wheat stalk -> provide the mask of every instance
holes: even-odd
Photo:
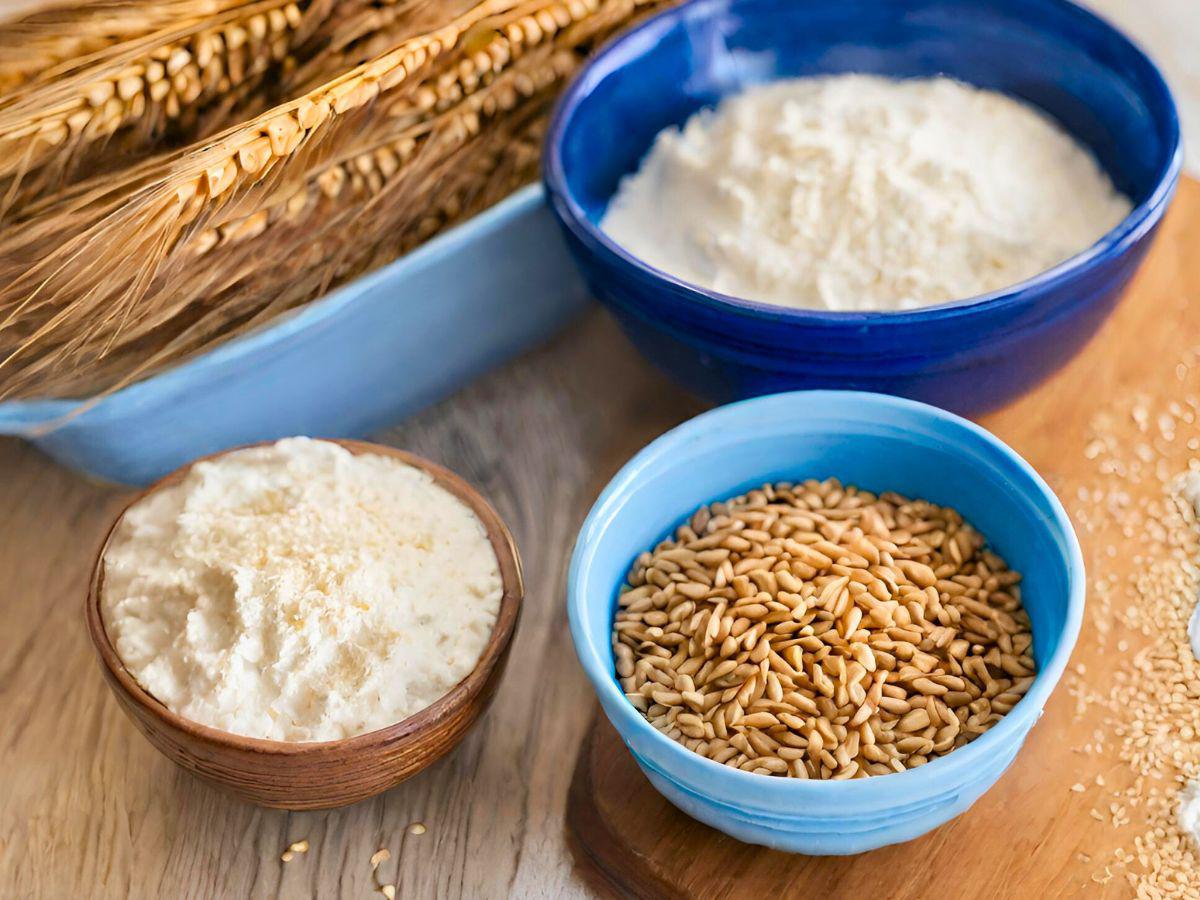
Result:
[[[536,149],[524,135],[536,129],[516,131],[521,119],[513,116],[501,128],[489,129],[449,152],[420,154],[401,176],[379,185],[378,190],[353,185],[349,175],[338,193],[317,190],[298,207],[270,223],[272,256],[264,259],[262,242],[244,234],[229,235],[184,269],[193,279],[187,298],[162,311],[158,320],[141,319],[121,334],[119,342],[100,353],[101,344],[94,339],[36,359],[20,374],[34,378],[42,392],[51,382],[67,393],[92,390],[97,383],[112,384],[209,346],[212,342],[259,325],[282,311],[324,293],[330,286],[407,250],[450,223],[495,201],[536,176]],[[441,202],[431,210],[413,188],[436,182]],[[540,124],[550,94],[523,105]],[[380,232],[395,236],[391,240],[377,243]],[[69,352],[72,364],[63,362]]]
[[[206,19],[247,4],[247,0],[97,0],[84,3],[60,1],[25,10],[18,18],[0,24],[0,95],[34,79],[51,80],[69,73],[75,67],[107,48],[163,30],[202,23]]]
[[[299,97],[201,144],[129,167],[116,178],[77,184],[26,209],[20,226],[0,235],[0,396],[77,395],[126,383],[263,322],[282,310],[306,302],[336,284],[411,248],[447,224],[498,199],[535,174],[536,152],[528,137],[536,134],[557,85],[577,67],[589,45],[633,17],[640,7],[631,0],[596,0],[572,4],[485,0],[431,31],[404,40],[387,51]]]
[[[171,27],[112,47],[50,80],[37,79],[0,98],[0,206],[0,213],[17,211],[23,203],[66,182],[94,165],[97,155],[120,161],[154,145],[170,124],[214,101],[224,110],[213,118],[220,123],[272,65],[283,60],[294,42],[301,40],[312,26],[293,0],[260,0],[231,7],[230,0],[222,0],[230,9],[180,27]],[[188,123],[193,138],[206,129]],[[113,140],[119,131],[123,140],[115,146]]]

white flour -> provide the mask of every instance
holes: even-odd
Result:
[[[872,76],[848,75],[785,81],[756,87],[661,133],[639,171],[623,181],[601,225],[612,238],[645,262],[692,283],[741,298],[788,306],[839,310],[906,309],[974,296],[1016,284],[1086,249],[1126,215],[1131,207],[1085,150],[1042,113],[1009,97],[944,78],[895,81]]]
[[[1177,820],[1181,829],[1192,838],[1193,842],[1200,847],[1200,782],[1191,781],[1180,792],[1177,813]]]
[[[1190,836],[1196,845],[1200,847],[1200,781],[1190,781],[1180,793],[1177,814],[1177,821],[1181,829]],[[1200,517],[1200,471],[1190,470],[1180,478],[1176,486],[1181,497],[1191,504],[1196,513]],[[1198,603],[1188,623],[1188,636],[1193,655],[1200,661],[1200,603]]]
[[[126,511],[106,551],[101,613],[116,651],[135,678],[167,707],[191,720],[237,734],[284,741],[336,740],[388,726],[434,703],[474,668],[493,629],[502,593],[498,563],[484,527],[470,508],[422,471],[387,456],[357,455],[329,442],[292,437],[268,446],[237,451],[194,466],[180,483],[152,493]]]
[[[1180,478],[1177,488],[1180,494],[1192,507],[1200,518],[1200,472],[1191,469]],[[1198,603],[1188,623],[1188,635],[1193,655],[1200,661],[1200,603]],[[1200,841],[1200,833],[1197,840]]]

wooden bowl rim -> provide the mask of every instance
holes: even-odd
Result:
[[[379,455],[394,458],[430,474],[435,482],[465,503],[483,524],[498,561],[503,591],[493,630],[476,666],[453,688],[429,706],[391,725],[353,737],[317,742],[293,742],[249,737],[207,726],[173,712],[140,685],[123,664],[109,638],[100,609],[105,553],[116,529],[130,508],[157,490],[180,482],[194,466],[238,451],[273,445],[277,441],[262,441],[231,448],[197,458],[138,492],[125,504],[108,529],[96,555],[85,610],[89,635],[102,663],[128,697],[143,711],[197,740],[210,745],[252,753],[293,756],[360,751],[379,746],[385,746],[430,729],[478,695],[501,660],[514,632],[525,592],[520,557],[510,531],[488,501],[462,477],[437,463],[395,447],[356,440],[319,438],[343,447],[356,455]]]

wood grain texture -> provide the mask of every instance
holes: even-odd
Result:
[[[86,625],[107,682],[123,711],[153,745],[179,766],[232,795],[266,807],[294,810],[315,810],[344,806],[378,795],[419,773],[453,750],[490,705],[504,671],[524,595],[520,562],[511,533],[490,504],[460,476],[422,457],[389,446],[360,441],[336,441],[355,455],[384,455],[429,474],[435,482],[470,508],[484,527],[497,561],[503,591],[492,632],[473,670],[449,692],[416,714],[378,730],[341,740],[299,743],[251,738],[211,728],[178,715],[145,690],[126,669],[105,629],[102,612],[105,569],[103,562],[114,532],[130,507],[122,511],[106,537],[94,563],[86,607]],[[174,471],[130,499],[131,507],[157,491],[178,485],[197,462],[207,462],[226,454],[217,452]]]
[[[956,872],[955,900],[978,898],[1132,896],[1130,886],[1120,876],[1102,885],[1093,881],[1118,847],[1133,850],[1134,837],[1146,829],[1140,809],[1130,809],[1132,823],[1117,829],[1107,811],[1112,791],[1132,784],[1133,774],[1111,748],[1105,753],[1084,752],[1103,721],[1093,708],[1081,716],[1068,688],[1086,676],[1088,688],[1103,694],[1113,683],[1117,651],[1099,638],[1095,607],[1089,607],[1070,669],[1010,770],[969,812],[916,841],[851,858],[811,858],[748,848],[682,815],[651,789],[607,721],[598,720],[579,756],[568,816],[580,855],[597,863],[612,888],[635,896],[725,898],[751,895],[920,898],[942,895],[931,886],[931,873]],[[1200,339],[1200,183],[1185,181],[1151,256],[1115,315],[1077,359],[1034,393],[980,421],[1037,467],[1074,516],[1080,491],[1094,488],[1097,466],[1085,453],[1093,418],[1122,408],[1114,400],[1140,393],[1163,405],[1198,394],[1200,370],[1195,367]],[[1080,532],[1090,583],[1125,584],[1137,565],[1136,554],[1119,552],[1128,542],[1113,526]],[[1198,452],[1185,448],[1189,438],[1200,438],[1200,423],[1191,423],[1171,445],[1157,448],[1171,473],[1183,471]],[[1122,442],[1130,447],[1147,440],[1127,410],[1115,425]],[[1129,487],[1129,503],[1162,491],[1152,479]],[[1136,633],[1122,658],[1130,659],[1141,643]],[[1105,779],[1105,789],[1094,786],[1097,774]]]
[[[131,494],[86,482],[15,440],[0,440],[0,843],[0,897],[71,896],[85,884],[93,897],[369,897],[373,886],[369,858],[381,846],[393,853],[379,874],[401,884],[400,897],[567,897],[586,894],[588,873],[575,873],[562,822],[572,763],[590,718],[592,697],[568,639],[563,592],[567,557],[581,521],[602,484],[645,442],[700,409],[639,359],[608,318],[597,310],[559,339],[378,439],[449,466],[481,490],[512,529],[523,558],[526,594],[521,623],[494,705],[456,750],[424,773],[379,797],[335,812],[291,813],[259,809],[225,797],[176,767],[150,746],[118,710],[89,645],[83,615],[90,565],[105,530]],[[307,837],[312,849],[285,865],[278,857],[290,842]],[[405,834],[406,825],[420,821],[429,828],[422,836]]]

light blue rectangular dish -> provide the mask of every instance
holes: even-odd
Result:
[[[64,465],[96,478],[126,484],[146,484],[199,456],[247,443],[297,434],[352,438],[370,434],[442,398],[476,376],[554,333],[586,305],[587,294],[544,203],[541,187],[533,185],[436,238],[410,254],[343,287],[264,328],[224,344],[199,357],[98,400],[14,401],[0,404],[0,433],[26,438]]]

